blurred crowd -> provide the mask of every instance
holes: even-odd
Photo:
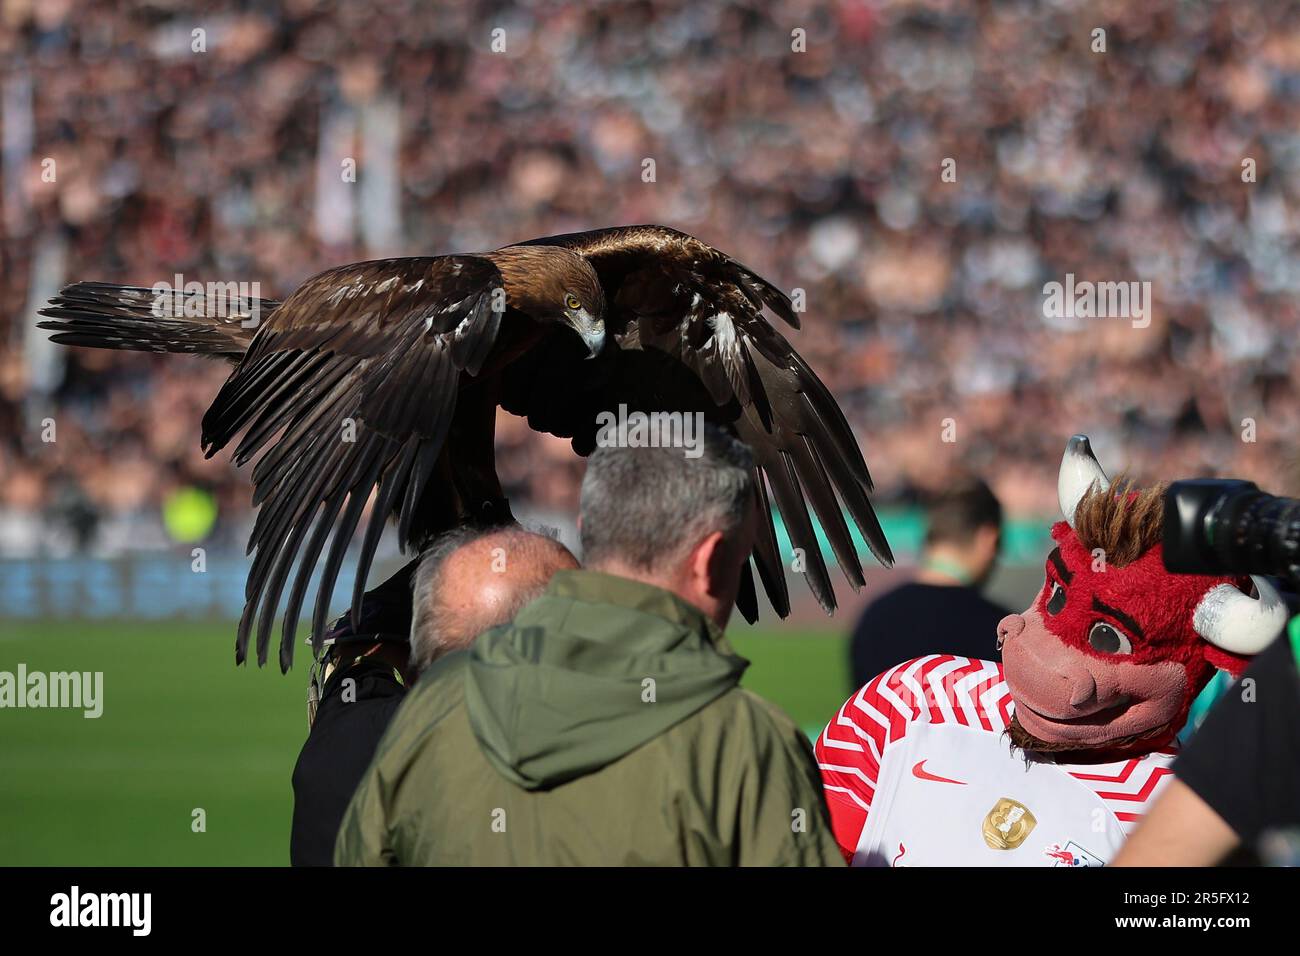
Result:
[[[482,250],[532,237],[615,224],[658,222],[697,234],[785,288],[806,291],[804,330],[793,341],[841,401],[862,443],[883,504],[908,501],[970,469],[985,476],[1012,515],[1055,511],[1055,467],[1068,434],[1088,431],[1100,456],[1146,479],[1217,473],[1253,478],[1274,492],[1299,494],[1296,367],[1300,354],[1300,6],[1268,3],[985,2],[613,0],[428,5],[412,0],[213,2],[193,11],[177,0],[0,0],[0,119],[4,124],[0,298],[0,547],[39,535],[54,513],[82,545],[125,516],[154,514],[169,492],[193,485],[212,491],[231,539],[250,511],[247,477],[199,452],[198,421],[227,371],[218,362],[44,347],[34,312],[60,282],[87,278],[148,286],[182,272],[186,279],[260,282],[262,296],[280,297],[317,270],[362,257]],[[512,500],[573,511],[581,466],[565,444],[506,416],[499,424],[501,474]],[[1044,285],[1072,273],[1080,281],[1150,281],[1153,320],[1044,318]]]

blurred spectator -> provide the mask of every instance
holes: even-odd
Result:
[[[440,6],[435,16],[415,0],[284,0],[262,4],[217,0],[190,14],[179,4],[0,0],[0,122],[4,122],[0,254],[0,551],[46,546],[29,529],[55,503],[56,476],[76,484],[99,516],[98,548],[136,546],[166,537],[122,533],[125,523],[153,523],[169,487],[211,488],[219,508],[217,538],[242,539],[251,497],[225,455],[203,460],[196,425],[227,369],[177,358],[64,349],[67,376],[52,394],[37,393],[30,323],[46,289],[33,278],[41,237],[66,238],[66,278],[151,284],[172,278],[260,282],[264,296],[281,296],[316,270],[365,256],[473,251],[536,236],[611,224],[658,221],[698,234],[787,288],[805,289],[808,314],[796,344],[840,400],[865,446],[882,501],[937,489],[963,468],[986,474],[1013,515],[1053,513],[1052,472],[1061,438],[1081,430],[1128,453],[1131,472],[1158,475],[1238,474],[1279,493],[1300,493],[1287,469],[1300,425],[1300,146],[1300,8],[1293,4],[952,3],[947,0],[797,0],[772,13],[749,1],[615,0],[590,7],[555,1]],[[501,429],[501,469],[515,502],[574,510],[578,467],[563,441],[536,436],[516,420]],[[1151,281],[1155,303],[1149,328],[1121,319],[1045,319],[1043,286],[1070,273],[1082,281]],[[43,419],[58,421],[58,442],[39,440]],[[645,159],[655,160],[654,182],[642,181]],[[949,420],[957,441],[938,440]]]
[[[949,654],[983,660],[998,660],[997,623],[1010,612],[984,598],[979,592],[993,572],[1001,542],[1002,508],[985,482],[974,478],[935,497],[927,507],[928,528],[916,579],[884,594],[867,607],[857,625],[850,646],[854,688],[859,687],[903,661],[933,654]]]

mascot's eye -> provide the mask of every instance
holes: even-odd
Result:
[[[1132,647],[1128,637],[1108,623],[1102,622],[1096,622],[1092,627],[1089,634],[1089,644],[1094,650],[1108,654],[1128,655],[1132,653]]]
[[[567,294],[565,300],[565,304],[566,308],[576,311],[582,306],[578,298],[572,294]]]
[[[1057,582],[1052,582],[1052,589],[1046,607],[1048,612],[1054,615],[1060,612],[1066,606],[1066,593],[1063,587]]]

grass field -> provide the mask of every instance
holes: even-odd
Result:
[[[89,720],[76,710],[0,709],[0,865],[286,865],[291,803],[290,772],[306,731],[306,661],[284,678],[277,670],[233,667],[233,624],[191,622],[112,624],[66,622],[34,624],[0,623],[0,670],[13,671],[21,661],[31,671],[103,671],[103,716]],[[843,700],[849,690],[843,640],[830,634],[741,628],[730,631],[737,650],[753,662],[744,684],[784,707],[802,727],[818,728]],[[206,832],[192,832],[193,812],[200,807],[206,815]]]

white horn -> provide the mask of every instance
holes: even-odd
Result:
[[[1287,607],[1277,591],[1265,578],[1252,575],[1251,578],[1259,594],[1259,598],[1253,598],[1228,584],[1218,585],[1208,591],[1194,611],[1193,624],[1195,631],[1212,644],[1229,652],[1246,656],[1257,654],[1282,632],[1288,618]]]
[[[1092,451],[1089,440],[1086,435],[1074,435],[1068,440],[1058,475],[1058,498],[1061,510],[1068,524],[1073,528],[1075,511],[1079,503],[1095,483],[1099,484],[1102,491],[1108,490],[1110,483]]]

